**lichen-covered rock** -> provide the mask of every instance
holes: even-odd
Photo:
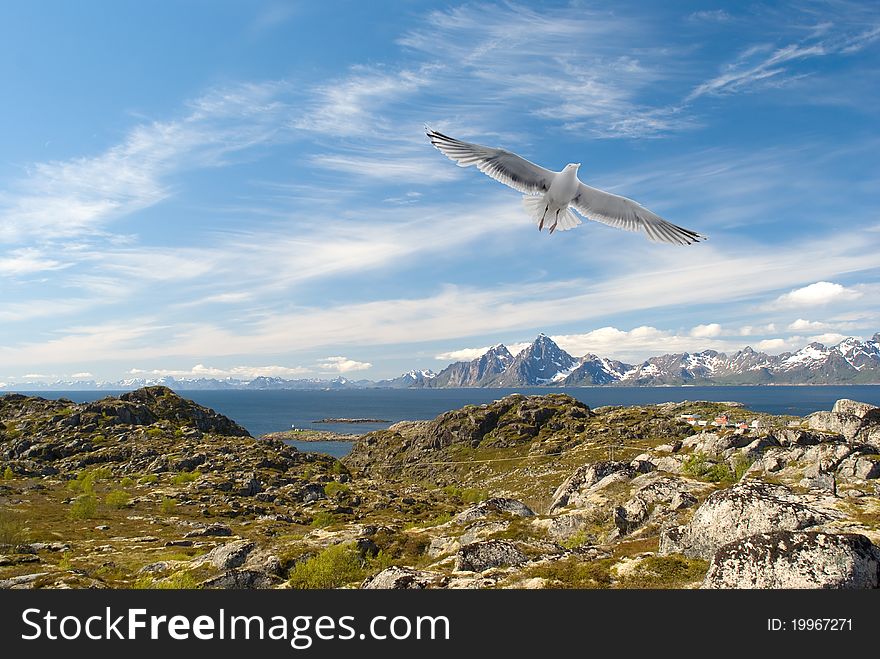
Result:
[[[880,408],[874,405],[849,399],[841,399],[836,401],[832,409],[833,413],[845,414],[857,417],[861,419],[875,419],[880,422]]]
[[[279,580],[273,575],[262,570],[246,569],[232,569],[214,577],[212,577],[201,582],[198,587],[208,589],[261,589],[270,588],[278,583]]]
[[[854,455],[842,461],[837,469],[838,475],[845,478],[852,478],[864,480],[880,478],[880,459],[873,457]]]
[[[501,540],[486,540],[465,545],[458,550],[455,560],[455,571],[465,571],[482,572],[494,568],[520,565],[527,561],[527,557],[512,543]]]
[[[423,589],[443,587],[447,579],[442,575],[434,572],[424,571],[403,567],[390,567],[367,579],[361,585],[361,589]]]
[[[702,587],[709,589],[785,589],[880,588],[880,550],[867,537],[857,534],[832,534],[816,532],[778,531],[749,536],[721,546],[714,555]]]
[[[801,530],[829,521],[830,516],[807,504],[801,496],[793,494],[787,487],[757,482],[746,482],[711,494],[695,512],[689,523],[683,526],[667,528],[661,533],[659,554],[681,553],[690,557],[709,559],[720,546],[737,539],[760,533],[782,530]]]
[[[614,461],[602,461],[586,465],[579,468],[555,490],[550,508],[551,512],[567,506],[576,507],[585,503],[585,494],[604,480],[610,476],[626,480],[633,478],[637,473],[636,469],[626,462]]]
[[[517,500],[509,498],[499,497],[494,497],[483,501],[456,516],[456,521],[460,523],[467,523],[484,518],[493,514],[505,514],[520,517],[532,517],[535,513],[528,506]]]
[[[855,439],[862,427],[862,419],[851,414],[847,414],[832,412],[819,411],[809,415],[807,418],[809,428],[842,435],[847,441],[851,441]]]
[[[205,555],[194,561],[194,564],[199,564],[210,563],[219,569],[226,570],[242,566],[245,562],[250,554],[257,546],[254,542],[246,540],[237,540],[216,547]]]
[[[752,439],[744,435],[738,435],[730,433],[722,435],[716,433],[706,432],[701,432],[688,438],[683,441],[683,447],[690,448],[695,452],[710,455],[718,455],[732,448],[740,448],[747,445]]]

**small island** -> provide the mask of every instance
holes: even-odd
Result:
[[[289,430],[269,433],[261,436],[261,439],[269,440],[293,441],[306,442],[353,442],[359,439],[360,435],[354,434],[338,433],[330,431],[318,430],[293,429]]]
[[[391,423],[388,420],[371,418],[324,418],[311,422],[314,423],[326,424],[333,423],[360,424],[370,423],[372,424],[387,423]]]

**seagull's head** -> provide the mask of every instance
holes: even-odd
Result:
[[[565,170],[574,170],[576,173],[577,171],[581,165],[581,163],[570,163],[566,165]]]

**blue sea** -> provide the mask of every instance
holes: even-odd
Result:
[[[386,427],[399,421],[431,419],[443,412],[469,404],[489,403],[511,393],[533,394],[566,393],[592,407],[607,405],[637,405],[689,400],[736,401],[755,411],[802,416],[818,410],[829,410],[837,399],[848,398],[880,405],[880,386],[851,385],[844,386],[615,387],[551,389],[544,388],[494,389],[377,389],[326,391],[237,391],[181,391],[182,395],[229,417],[245,427],[254,436],[296,428],[359,434]],[[349,452],[351,444],[347,442],[292,442],[299,450],[328,453],[340,457]],[[50,398],[66,397],[77,402],[91,401],[121,392],[71,391],[59,392],[43,391],[39,392],[20,392]],[[314,422],[326,418],[363,418],[382,419],[382,423],[358,424],[320,424]]]

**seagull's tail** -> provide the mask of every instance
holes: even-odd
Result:
[[[581,220],[577,216],[570,208],[560,210],[557,217],[555,208],[549,208],[543,195],[524,195],[522,200],[525,211],[536,224],[540,230],[544,228],[549,228],[553,227],[555,222],[555,230],[559,231],[563,231],[571,229],[581,224]]]

